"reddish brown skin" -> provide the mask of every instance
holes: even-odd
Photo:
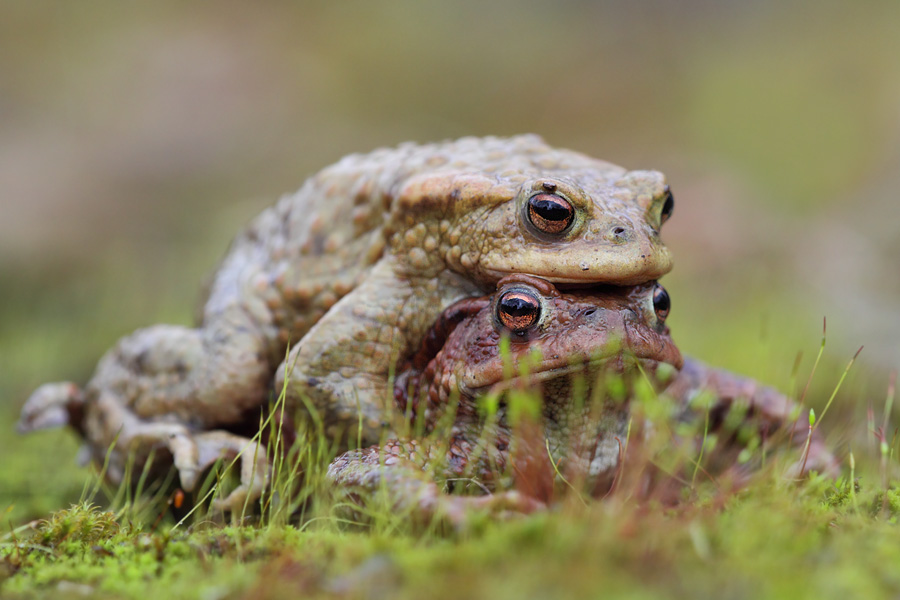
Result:
[[[790,420],[795,405],[785,396],[750,379],[709,367],[693,359],[683,360],[664,323],[652,310],[653,283],[629,288],[607,288],[561,293],[550,283],[534,277],[520,275],[504,278],[493,296],[465,300],[451,306],[440,316],[395,382],[395,399],[399,408],[430,430],[452,405],[456,409],[449,439],[442,445],[413,440],[396,440],[339,456],[329,470],[330,476],[345,489],[364,490],[385,485],[393,492],[397,505],[423,518],[440,513],[459,524],[473,506],[498,511],[531,511],[552,501],[555,468],[594,478],[590,487],[595,495],[606,495],[618,474],[622,426],[630,418],[627,404],[605,405],[600,413],[607,426],[584,428],[585,416],[572,408],[568,385],[556,385],[569,378],[557,374],[559,367],[599,357],[610,357],[605,366],[619,372],[626,371],[624,356],[636,357],[651,378],[660,362],[680,370],[664,389],[681,421],[706,418],[688,402],[700,391],[710,392],[709,432],[720,431],[730,410],[740,404],[745,411],[742,423],[754,429],[764,441],[780,434],[796,447],[805,447],[808,435],[805,419]],[[502,415],[491,434],[487,454],[471,465],[472,454],[484,434],[484,421],[479,412],[477,398],[495,390],[536,385],[542,387],[543,413],[538,421],[523,420],[514,426]],[[526,288],[542,298],[542,321],[519,336],[504,330],[497,317],[497,301],[506,291]],[[439,475],[448,478],[474,477],[489,491],[512,485],[516,489],[478,498],[444,495],[422,470],[437,459],[444,466]],[[742,447],[736,435],[725,434],[707,464],[714,474],[728,474],[733,481],[745,478],[747,469],[735,461]],[[794,469],[796,475],[813,470],[836,476],[839,466],[816,431],[812,433],[807,452]],[[510,337],[508,363],[518,364],[536,347],[543,358],[527,378],[519,378],[512,385],[504,375],[499,343],[503,337]],[[497,474],[511,472],[514,482],[497,480]],[[548,447],[557,465],[549,463]]]
[[[628,288],[602,288],[565,295],[543,279],[523,275],[504,277],[495,296],[458,302],[442,314],[395,383],[397,406],[431,430],[451,406],[455,408],[450,435],[443,443],[427,443],[413,439],[400,439],[339,456],[328,471],[333,479],[344,488],[357,491],[387,486],[394,494],[398,505],[426,518],[438,511],[457,523],[472,506],[500,510],[529,511],[547,503],[554,480],[547,451],[548,446],[558,463],[577,465],[579,461],[566,457],[567,449],[578,448],[582,469],[594,476],[614,470],[618,448],[615,436],[623,438],[628,414],[625,406],[604,406],[598,420],[597,407],[573,407],[566,386],[557,383],[570,380],[561,372],[578,363],[590,380],[602,369],[637,374],[625,364],[635,360],[652,379],[659,362],[681,367],[682,359],[664,323],[655,317],[652,301],[654,283]],[[508,419],[502,402],[497,421],[487,432],[477,399],[488,393],[515,386],[542,389],[543,405],[539,419]],[[496,302],[506,291],[529,290],[542,301],[541,320],[526,332],[510,334],[497,320]],[[512,471],[516,489],[479,498],[443,495],[429,478],[423,476],[423,466],[440,459],[442,477],[475,479],[487,490],[503,489],[507,484],[504,474]],[[541,360],[529,374],[511,382],[504,374],[504,359],[516,370],[535,348],[541,351]],[[508,359],[500,355],[501,338],[510,337]],[[473,463],[474,450],[481,447],[477,460]]]
[[[456,392],[464,399],[461,409],[477,397],[490,391],[491,387],[504,381],[504,359],[500,353],[501,338],[509,337],[509,356],[506,360],[515,372],[535,349],[541,351],[541,361],[532,374],[538,377],[544,377],[575,362],[585,362],[600,358],[618,359],[623,348],[627,355],[645,361],[651,370],[659,361],[680,368],[683,360],[663,321],[656,319],[649,302],[655,283],[625,288],[611,287],[561,295],[555,287],[542,279],[525,275],[513,275],[501,281],[497,295],[457,303],[444,312],[395,384],[395,398],[402,411],[410,397],[415,405],[422,396],[427,400],[427,410],[441,409]],[[518,283],[533,288],[547,301],[545,321],[521,335],[512,334],[500,326],[492,309],[492,300],[506,290],[516,291]]]

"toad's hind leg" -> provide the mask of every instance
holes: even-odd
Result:
[[[266,397],[272,370],[268,360],[264,335],[239,308],[214,315],[199,329],[167,325],[158,325],[139,330],[123,338],[100,360],[94,375],[86,388],[87,399],[110,394],[134,412],[137,417],[145,419],[168,415],[193,427],[208,428],[241,421],[248,409],[261,406]]]
[[[347,435],[353,441],[361,433],[359,443],[368,444],[377,442],[388,425],[392,404],[392,392],[389,380],[391,370],[412,353],[443,309],[459,298],[481,294],[474,286],[452,273],[444,272],[430,279],[397,276],[396,265],[391,259],[385,259],[376,265],[358,287],[338,301],[292,350],[276,374],[275,389],[279,391],[287,378],[287,402],[294,407],[308,406],[323,419],[328,437]]]

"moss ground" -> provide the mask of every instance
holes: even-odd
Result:
[[[328,519],[302,527],[292,525],[239,527],[200,523],[186,528],[152,527],[120,520],[100,509],[82,506],[59,512],[37,525],[30,539],[23,531],[4,538],[1,554],[3,597],[16,598],[77,596],[143,598],[149,593],[174,598],[357,597],[409,598],[431,597],[542,598],[546,597],[799,598],[892,597],[900,588],[896,564],[900,554],[895,512],[900,500],[893,491],[885,504],[874,486],[851,495],[849,483],[816,480],[797,488],[766,479],[725,500],[724,506],[696,505],[674,511],[613,500],[579,508],[571,504],[552,512],[501,523],[487,521],[465,534],[447,535],[387,529],[377,524],[368,529],[347,529]]]

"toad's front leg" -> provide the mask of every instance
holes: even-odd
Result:
[[[275,389],[280,390],[287,379],[287,400],[290,406],[312,409],[324,422],[326,434],[331,438],[342,437],[363,445],[377,442],[389,427],[393,408],[391,376],[398,364],[413,353],[442,310],[460,298],[480,293],[472,284],[449,272],[440,273],[432,279],[399,276],[396,261],[387,257],[376,265],[361,284],[335,304],[292,350],[276,374]]]
[[[796,463],[790,467],[789,473],[793,478],[814,470],[835,478],[840,472],[839,463],[829,449],[819,431],[815,430],[810,431],[805,414],[801,414],[800,407],[785,395],[750,378],[707,365],[694,359],[686,359],[683,367],[665,393],[683,405],[685,418],[696,418],[697,408],[691,405],[691,400],[701,394],[707,394],[711,401],[707,406],[709,431],[722,431],[734,426],[732,415],[737,415],[741,417],[736,427],[747,427],[763,440],[775,436],[802,452]],[[721,463],[726,465],[732,462],[729,458],[742,448],[736,436],[727,437],[719,450]]]

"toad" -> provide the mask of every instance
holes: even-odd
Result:
[[[741,445],[735,424],[725,425],[735,414],[764,441],[780,431],[801,447],[807,441],[807,427],[797,417],[794,404],[779,392],[750,380],[681,356],[664,321],[670,310],[669,294],[655,282],[629,287],[607,287],[561,293],[549,281],[517,274],[501,280],[498,291],[492,296],[462,301],[449,307],[435,324],[421,348],[395,382],[395,399],[428,434],[441,419],[450,419],[450,429],[427,442],[428,435],[395,440],[340,455],[329,468],[329,477],[346,491],[357,495],[386,490],[397,508],[426,519],[438,513],[458,524],[465,521],[469,509],[531,511],[550,500],[555,478],[586,481],[593,495],[607,494],[616,476],[632,426],[631,402],[642,384],[661,391],[663,404],[670,408],[668,425],[698,419],[702,436],[706,414],[691,401],[703,392],[709,398],[706,434],[719,434],[719,469],[734,467]],[[836,475],[837,464],[817,433],[793,474],[814,470]],[[540,402],[530,421],[516,405],[515,392],[525,389],[536,390]],[[485,495],[472,496],[444,494],[436,482],[474,482]]]
[[[128,452],[146,455],[155,447],[170,452],[184,488],[190,490],[210,457],[243,451],[242,469],[249,474],[260,470],[259,449],[218,428],[242,422],[265,403],[272,389],[285,390],[290,406],[315,410],[331,437],[356,431],[359,443],[374,443],[385,429],[385,413],[391,409],[390,371],[412,353],[441,312],[454,302],[492,290],[499,279],[511,273],[534,274],[556,283],[633,285],[656,279],[671,270],[670,254],[659,238],[659,229],[672,212],[673,198],[662,174],[654,171],[632,171],[571,151],[552,148],[535,135],[509,138],[470,138],[430,145],[410,144],[347,157],[310,178],[299,190],[262,213],[235,239],[212,280],[197,328],[161,325],[141,329],[121,340],[102,358],[84,390],[73,383],[46,384],[35,391],[21,411],[20,432],[70,423],[85,436],[94,459],[102,463],[111,447],[108,475],[113,482],[121,481]],[[244,482],[223,504],[233,508],[265,486],[265,475]]]

